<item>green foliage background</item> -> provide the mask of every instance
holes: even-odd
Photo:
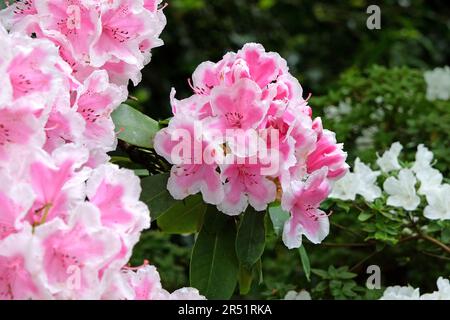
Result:
[[[408,66],[420,69],[444,65],[450,58],[450,36],[449,27],[450,7],[445,0],[391,0],[377,1],[355,0],[332,1],[320,0],[169,0],[165,12],[169,23],[161,36],[166,44],[154,51],[153,62],[144,73],[144,84],[152,94],[146,111],[155,118],[167,118],[170,114],[168,98],[171,87],[176,87],[179,97],[185,97],[191,91],[186,81],[198,64],[205,60],[218,61],[227,51],[240,49],[244,43],[252,41],[261,43],[269,50],[278,52],[287,59],[292,73],[300,80],[306,92],[317,96],[325,94],[343,71],[353,67],[362,69],[377,64],[389,67]],[[369,5],[379,3],[382,15],[382,29],[371,31],[366,28],[366,9]]]

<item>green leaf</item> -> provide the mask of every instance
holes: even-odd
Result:
[[[337,276],[337,278],[346,280],[347,279],[352,279],[356,277],[357,275],[357,274],[346,271],[342,272],[340,272]]]
[[[450,243],[450,228],[446,228],[442,230],[441,234],[441,238],[442,242],[446,243]]]
[[[264,280],[262,265],[262,263],[261,258],[255,265],[253,270],[256,275],[258,280],[258,284],[262,284]]]
[[[119,130],[118,138],[132,145],[145,148],[153,148],[153,141],[154,137],[159,130],[158,122],[149,117],[137,110],[125,104],[121,104],[112,114],[112,118],[116,127],[116,130]]]
[[[303,268],[303,270],[309,283],[310,280],[310,276],[311,272],[310,261],[304,245],[303,245],[299,248],[299,252]]]
[[[190,266],[190,280],[191,286],[196,288],[209,299],[229,299],[233,294],[237,283],[239,271],[239,266],[235,250],[236,228],[234,219],[229,217],[218,211],[216,207],[209,205],[205,215],[204,223],[193,248]]]
[[[331,290],[335,290],[339,293],[340,293],[340,289],[341,289],[343,284],[342,281],[338,280],[331,280],[329,284]]]
[[[141,196],[141,200],[149,207],[152,220],[153,221],[162,215],[168,212],[178,204],[181,202],[174,199],[170,194],[167,189],[167,182],[170,174],[165,173],[148,177],[141,180],[142,191]]]
[[[311,269],[311,272],[316,275],[323,279],[330,279],[330,277],[327,271],[319,269]]]
[[[200,195],[191,196],[181,201],[173,199],[167,189],[167,182],[169,177],[169,173],[165,173],[147,177],[141,180],[142,191],[141,195],[141,199],[149,208],[152,221],[158,220],[158,225],[165,233],[174,234],[187,234],[197,232],[201,226],[206,207]]]
[[[330,265],[328,269],[328,274],[330,278],[335,279],[337,278],[338,272],[336,268],[332,265]]]
[[[314,289],[314,291],[322,292],[326,290],[327,290],[328,286],[328,285],[327,281],[322,281],[317,284],[317,285]]]
[[[201,195],[190,196],[185,201],[181,201],[157,219],[157,223],[159,227],[163,232],[171,234],[188,234],[198,232],[201,226],[205,212],[207,207],[204,203]]]
[[[373,217],[374,214],[372,213],[363,212],[359,214],[358,219],[359,221],[364,222],[368,220]]]
[[[263,254],[265,246],[265,236],[264,213],[255,211],[253,208],[249,207],[246,211],[241,221],[237,235],[235,244],[237,257],[242,265],[249,268],[257,262]]]
[[[239,274],[239,281],[240,295],[244,295],[248,294],[251,288],[252,283],[253,279],[253,275],[252,268],[250,268],[250,269],[246,267],[241,265],[240,267]]]
[[[280,203],[279,202],[275,202],[271,204],[270,204],[268,209],[269,213],[274,229],[275,233],[279,236],[282,232],[285,222],[289,219],[290,215],[289,213],[283,210]]]
[[[347,213],[350,211],[351,207],[351,205],[346,202],[342,201],[338,201],[337,203],[338,207],[342,209]]]
[[[140,177],[145,177],[149,176],[149,171],[146,169],[135,169],[133,170],[135,174],[136,175]]]

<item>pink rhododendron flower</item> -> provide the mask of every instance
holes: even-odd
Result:
[[[0,250],[0,300],[15,300],[42,299],[48,297],[42,283],[39,278],[39,266],[42,261],[42,254],[36,246],[36,240],[29,229],[22,232],[14,234],[1,241]]]
[[[328,218],[319,208],[321,202],[327,198],[330,192],[329,181],[339,179],[347,173],[348,167],[345,161],[347,156],[342,145],[337,143],[334,133],[322,128],[321,119],[312,120],[312,110],[304,96],[300,83],[289,73],[287,62],[276,53],[268,52],[259,44],[249,43],[236,53],[227,53],[220,62],[203,62],[194,72],[190,83],[194,95],[182,100],[175,99],[175,89],[171,94],[171,102],[174,115],[167,128],[162,129],[155,138],[155,150],[173,164],[167,190],[178,200],[201,191],[205,202],[217,205],[219,210],[229,215],[237,215],[245,211],[248,205],[261,212],[277,199],[282,201],[286,210],[290,211],[291,219],[286,223],[284,241],[289,248],[300,247],[303,234],[315,243],[321,242],[328,233]]]
[[[130,235],[137,234],[142,230],[150,227],[150,214],[146,205],[139,201],[141,190],[139,178],[133,174],[132,170],[120,169],[116,166],[111,164],[105,164],[95,169],[88,181],[86,193],[88,198],[100,211],[100,219],[103,226],[110,228],[121,233]]]
[[[84,183],[88,176],[88,170],[79,171],[84,163],[87,161],[88,154],[86,149],[80,149],[72,145],[66,145],[53,152],[53,158],[42,152],[36,152],[35,157],[30,160],[28,176],[36,198],[27,216],[28,221],[32,224],[46,222],[58,217],[67,222],[69,210],[76,206],[76,204],[83,200],[85,196]]]
[[[39,146],[43,144],[45,137],[43,130],[39,130],[41,126],[37,118],[33,115],[31,110],[18,107],[14,108],[4,107],[0,106],[0,162],[9,160],[11,154],[21,149],[25,149],[30,146],[35,145]]]
[[[123,102],[127,97],[127,93],[126,88],[115,85],[110,83],[108,75],[105,71],[95,71],[85,82],[82,88],[79,92],[75,105],[76,110],[85,119],[86,127],[84,134],[85,144],[92,148],[104,145],[105,151],[110,151],[115,149],[116,136],[114,130],[114,125],[110,116],[113,110]]]
[[[0,54],[5,57],[3,63],[4,67],[5,77],[9,79],[9,85],[12,91],[11,102],[17,103],[20,99],[24,100],[29,107],[33,107],[38,111],[46,111],[54,105],[58,99],[60,103],[69,103],[70,76],[71,70],[69,66],[58,56],[58,49],[51,42],[46,40],[36,41],[29,41],[29,37],[19,34],[14,34],[3,39],[5,47],[4,52]]]
[[[253,164],[247,163],[242,164],[233,164],[222,167],[222,178],[224,182],[225,198],[218,206],[220,210],[229,215],[238,215],[246,210],[248,203],[258,211],[262,211],[266,209],[267,205],[276,199],[276,187],[275,183],[262,174],[264,164],[258,163]]]
[[[60,107],[52,109],[49,115],[45,126],[46,140],[44,148],[47,152],[51,152],[56,149],[68,143],[75,143],[83,140],[83,135],[86,129],[86,123],[81,114],[78,113],[74,108],[67,106],[60,106]]]
[[[111,286],[105,291],[104,299],[123,300],[203,300],[206,298],[200,294],[197,289],[191,288],[184,288],[174,291],[172,294],[162,288],[160,276],[155,267],[150,265],[146,262],[141,266],[136,268],[126,267],[119,273],[114,275],[114,281],[110,281],[107,283]]]
[[[349,166],[345,163],[346,157],[346,153],[342,152],[343,144],[337,144],[335,134],[328,130],[323,130],[320,118],[316,119],[318,138],[314,151],[308,155],[307,162],[308,173],[314,172],[325,166],[328,168],[328,178],[333,179],[338,179],[347,173]]]
[[[44,253],[43,270],[49,290],[55,294],[57,298],[63,298],[87,299],[98,298],[97,290],[100,280],[98,274],[99,270],[120,250],[120,240],[112,231],[101,227],[99,213],[95,207],[88,203],[84,203],[75,209],[68,224],[64,224],[60,219],[54,220],[36,229],[36,236],[40,241]]]
[[[131,78],[136,85],[140,80],[140,70],[151,60],[151,49],[162,45],[163,41],[159,37],[166,24],[166,19],[159,5],[161,1],[126,0],[106,1],[75,0],[71,1],[62,0],[34,0],[14,3],[0,14],[0,19],[10,30],[29,34],[33,34],[39,38],[45,38],[55,43],[60,49],[61,56],[73,69],[73,74],[81,83],[94,71],[99,69],[108,71],[112,81],[120,85],[126,85]]]
[[[2,240],[21,229],[23,224],[22,222],[24,218],[34,201],[34,194],[30,186],[24,183],[17,183],[4,172],[0,172],[0,176],[2,183],[0,186],[0,240]]]
[[[92,45],[100,31],[100,22],[98,18],[98,11],[86,0],[55,0],[51,1],[35,1],[36,13],[34,18],[46,17],[38,22],[44,36],[51,39],[53,38],[62,42],[64,47],[72,52],[75,58],[81,60],[88,61]]]
[[[222,151],[216,143],[209,143],[205,141],[199,136],[192,119],[177,118],[170,122],[169,127],[159,132],[155,139],[155,150],[172,163],[177,163],[172,168],[167,188],[175,199],[183,199],[189,195],[195,194],[201,192],[205,201],[212,204],[218,204],[223,200],[224,194],[220,176],[217,171],[218,165],[216,162],[216,156]],[[187,140],[190,143],[185,148],[177,149],[177,145]]]
[[[284,227],[283,240],[288,248],[296,248],[300,246],[302,235],[305,235],[312,243],[319,243],[329,234],[329,226],[328,215],[319,209],[320,203],[326,199],[331,191],[331,187],[327,180],[327,168],[325,167],[307,177],[305,181],[296,181],[291,184],[291,190],[283,193],[282,201],[282,205],[284,209],[291,212],[291,217],[286,223]]]
[[[137,83],[140,79],[140,69],[149,61],[151,48],[162,44],[158,37],[166,22],[158,1],[111,1],[99,2],[87,0],[61,1],[28,0],[18,1],[0,13],[0,20],[16,33],[10,34],[0,27],[0,169],[0,299],[198,299],[202,298],[194,288],[183,288],[172,295],[163,289],[155,268],[148,265],[136,270],[125,266],[142,231],[151,225],[148,207],[139,200],[141,191],[140,182],[133,172],[107,163],[109,159],[107,152],[113,150],[116,144],[115,130],[110,115],[127,97],[126,85],[130,79]],[[38,39],[28,37],[32,32]]]
[[[223,86],[215,87],[211,93],[211,100],[212,116],[210,126],[223,132],[227,129],[240,129],[244,130],[251,129],[256,129],[263,120],[268,108],[267,103],[261,99],[261,89],[252,81],[245,78],[234,83],[232,87]]]

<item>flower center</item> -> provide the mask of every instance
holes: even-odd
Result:
[[[227,121],[230,125],[232,127],[239,128],[243,127],[242,126],[243,115],[241,113],[237,112],[229,112],[225,114],[225,117]]]

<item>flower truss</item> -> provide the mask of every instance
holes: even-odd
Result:
[[[424,294],[420,295],[420,290],[418,287],[417,289],[410,286],[395,286],[386,288],[381,299],[382,300],[450,300],[450,284],[449,280],[442,277],[440,277],[437,281],[438,290],[432,293]]]
[[[155,150],[173,165],[167,188],[176,200],[201,192],[204,202],[218,206],[219,210],[228,215],[240,215],[249,205],[259,212],[265,210],[270,203],[280,199],[284,209],[290,212],[291,218],[285,223],[283,239],[287,247],[294,248],[301,246],[302,234],[315,243],[321,242],[329,232],[329,223],[327,214],[319,209],[321,202],[327,198],[331,190],[331,182],[339,179],[347,173],[346,155],[333,133],[323,128],[320,118],[313,119],[311,109],[304,98],[301,85],[289,72],[286,61],[276,53],[266,52],[262,45],[249,43],[236,53],[228,53],[218,63],[208,62],[201,63],[193,74],[191,84],[193,95],[183,100],[175,99],[175,90],[172,91],[172,109],[174,116],[167,127],[158,133],[155,139]]]
[[[398,158],[403,147],[397,142],[376,161],[381,170],[376,172],[356,158],[353,171],[339,181],[335,183],[330,197],[342,200],[355,200],[357,194],[361,195],[367,202],[371,203],[383,196],[383,192],[378,185],[378,179],[383,171],[387,177],[382,185],[387,198],[386,203],[389,206],[406,210],[411,212],[417,210],[422,202],[420,195],[426,200],[426,204],[423,213],[426,218],[433,220],[450,220],[450,185],[444,182],[444,177],[437,169],[433,168],[433,153],[422,145],[418,146],[414,163],[409,166],[401,165]]]
[[[0,14],[9,31],[0,25],[0,176],[2,182],[0,189],[0,299],[202,299],[196,289],[184,288],[171,294],[163,289],[156,269],[148,264],[135,268],[126,265],[142,231],[150,226],[149,209],[139,199],[141,191],[140,182],[133,172],[108,163],[107,152],[115,149],[116,137],[110,114],[127,96],[126,85],[131,78],[137,84],[143,66],[150,60],[150,50],[163,43],[157,38],[165,25],[164,15],[158,1],[84,1],[35,0],[16,2]]]
[[[427,71],[423,74],[427,85],[427,98],[429,101],[440,100],[450,100],[450,66],[446,66],[442,68],[436,68],[433,70]]]

